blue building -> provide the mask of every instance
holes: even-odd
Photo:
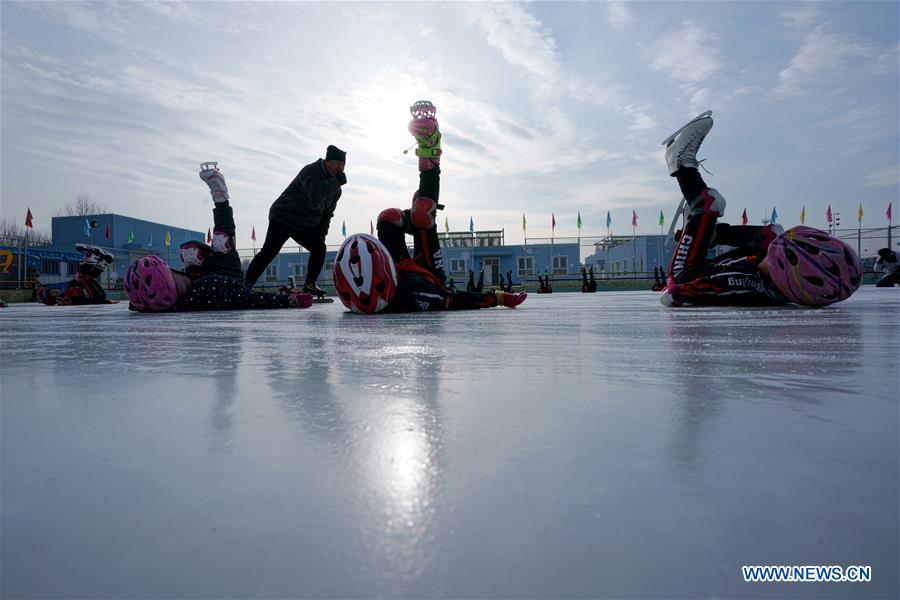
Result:
[[[52,245],[29,249],[29,255],[41,256],[39,272],[43,284],[72,279],[83,256],[74,250],[75,243],[85,243],[100,247],[114,256],[115,260],[101,279],[101,284],[108,287],[117,286],[129,265],[140,256],[155,253],[176,269],[183,268],[178,247],[182,243],[190,240],[205,241],[205,233],[164,224],[156,223],[115,214],[99,214],[86,216],[52,217]],[[30,256],[28,264],[34,264]]]
[[[577,243],[504,245],[504,230],[476,232],[451,232],[439,235],[441,243],[445,270],[448,276],[453,278],[458,288],[460,283],[464,285],[468,278],[468,271],[472,270],[476,277],[484,268],[484,282],[486,286],[497,286],[507,272],[511,272],[513,284],[520,285],[526,281],[534,281],[538,275],[551,274],[563,277],[580,274],[580,264],[579,247]]]
[[[6,289],[27,288],[31,287],[32,280],[40,281],[40,285],[51,284],[70,280],[81,263],[82,255],[73,250],[69,252],[58,252],[42,247],[29,247],[26,252],[23,242],[17,245],[0,245],[0,287]]]
[[[666,241],[666,235],[651,235],[649,236],[614,236],[603,239],[595,244],[594,253],[585,259],[585,266],[594,266],[595,272],[603,274],[607,277],[623,277],[632,276],[636,273],[651,273],[655,267],[661,267],[668,269],[669,260],[674,252],[676,243],[674,239]]]
[[[527,280],[534,281],[538,275],[552,273],[558,276],[580,276],[579,246],[575,243],[514,245],[504,246],[504,236],[502,231],[452,232],[439,234],[442,250],[445,271],[448,277],[453,279],[457,288],[464,287],[471,269],[476,277],[484,267],[484,286],[497,286],[508,271],[512,272],[513,284],[520,285]],[[270,264],[257,283],[257,287],[278,287],[286,283],[289,277],[294,277],[296,285],[302,285],[307,273],[309,253],[301,248],[292,248],[281,252]],[[320,286],[327,287],[332,285],[332,268],[338,247],[332,247],[326,254],[325,266],[318,280]],[[240,250],[245,263],[253,256],[245,250]]]

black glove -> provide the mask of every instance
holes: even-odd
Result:
[[[341,186],[345,185],[347,183],[347,179],[345,173],[343,172],[339,172],[335,177]]]

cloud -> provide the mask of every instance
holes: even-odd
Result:
[[[801,3],[794,3],[788,6],[783,7],[779,12],[783,22],[789,27],[795,29],[806,29],[810,26],[821,16],[822,12],[820,6],[813,2],[805,2]]]
[[[670,77],[681,82],[698,82],[708,79],[720,69],[720,37],[707,26],[684,20],[680,29],[664,35],[655,48],[655,56],[651,64],[652,68],[663,71]]]
[[[900,184],[900,165],[894,164],[869,174],[864,178],[864,185],[868,187],[892,187]]]
[[[779,73],[779,83],[771,94],[777,98],[806,95],[808,86],[815,83],[820,74],[838,69],[855,59],[875,57],[875,53],[870,43],[852,36],[830,31],[827,25],[823,25],[805,35],[800,48],[787,67]]]
[[[91,9],[92,5],[72,2],[64,2],[59,4],[59,9],[68,24],[72,27],[90,33],[98,33],[100,30],[97,14]]]
[[[627,27],[632,22],[632,16],[625,2],[617,1],[611,1],[607,3],[607,18],[608,22],[613,29],[621,30]]]
[[[559,77],[560,69],[554,38],[543,27],[543,23],[519,5],[507,3],[493,3],[486,6],[478,15],[478,22],[486,37],[487,43],[500,51],[506,61],[535,77],[545,86],[549,86]]]

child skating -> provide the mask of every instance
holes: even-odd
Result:
[[[74,277],[65,287],[51,286],[40,287],[36,292],[38,302],[48,305],[57,305],[61,306],[74,305],[103,304],[116,303],[109,298],[97,280],[114,260],[114,256],[97,247],[79,243],[75,245],[75,249],[84,256]]]
[[[161,258],[152,255],[137,260],[129,267],[124,280],[125,292],[130,301],[129,309],[144,312],[191,311],[249,309],[308,308],[312,302],[312,295],[304,292],[278,293],[256,292],[244,284],[240,258],[235,246],[235,226],[227,188],[224,177],[215,163],[202,163],[199,177],[209,186],[214,205],[214,225],[212,246],[196,241],[185,242],[180,248],[182,261],[187,266],[184,272],[172,270]]]
[[[780,225],[750,226],[732,226],[716,222],[724,213],[725,199],[718,191],[706,185],[698,170],[697,151],[713,125],[712,112],[708,111],[695,118],[664,141],[669,175],[676,178],[683,195],[684,226],[670,264],[668,278],[660,300],[665,306],[680,306],[684,304],[718,305],[775,305],[791,303],[815,307],[825,306],[848,298],[861,284],[862,273],[859,259],[847,244],[819,230],[802,226],[784,232]],[[710,247],[716,244],[731,246],[735,249],[711,260],[707,257]]]
[[[345,240],[338,252],[333,269],[335,289],[340,300],[352,311],[367,314],[383,312],[408,312],[488,308],[499,305],[514,307],[524,301],[527,295],[499,291],[488,293],[451,291],[447,289],[436,225],[436,210],[441,207],[438,203],[440,178],[440,133],[434,106],[429,102],[419,101],[410,108],[412,118],[408,128],[418,142],[420,181],[410,209],[389,208],[379,213],[377,227],[378,239],[366,234],[352,235]],[[409,256],[405,234],[413,235],[415,256]]]

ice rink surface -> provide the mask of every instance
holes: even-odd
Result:
[[[0,312],[2,332],[2,594],[3,598],[580,597],[898,598],[898,539],[900,292],[866,287],[845,303],[826,309],[662,308],[653,292],[534,295],[519,309],[365,317],[350,315],[338,303],[299,310],[158,315],[130,314],[125,305],[85,307],[12,306]],[[741,565],[872,565],[872,583],[743,583]]]

